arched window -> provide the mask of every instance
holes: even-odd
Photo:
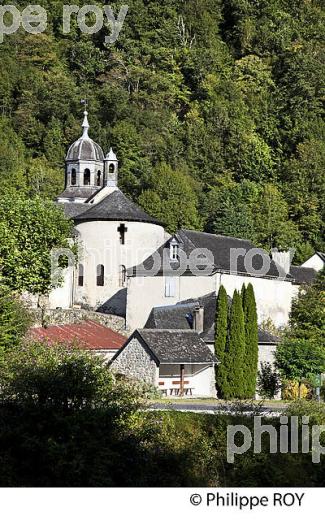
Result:
[[[90,171],[88,168],[84,170],[84,186],[89,186],[90,184]]]
[[[84,285],[84,266],[81,264],[79,264],[78,279],[78,285],[79,287],[83,287]]]
[[[75,186],[76,184],[76,171],[77,170],[73,169],[71,171],[71,186]]]
[[[125,287],[126,285],[126,269],[125,265],[121,265],[120,268],[120,284],[119,282],[120,287]]]
[[[97,267],[97,286],[104,286],[104,266],[100,264]]]
[[[115,165],[111,163],[109,166],[109,173],[114,173],[115,171]]]
[[[101,184],[101,172],[102,171],[98,170],[97,175],[97,186],[100,186]]]

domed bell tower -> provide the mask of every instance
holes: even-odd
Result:
[[[88,133],[89,129],[88,116],[88,112],[85,111],[82,126],[83,133],[81,137],[70,146],[66,158],[66,168],[65,191],[56,199],[60,202],[84,202],[104,185],[104,154],[100,146],[90,138]]]

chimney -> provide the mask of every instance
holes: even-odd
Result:
[[[198,306],[194,309],[193,314],[193,330],[194,330],[199,334],[203,333],[204,329],[204,307],[200,306]]]
[[[294,254],[295,251],[291,249],[289,251],[281,252],[277,250],[279,249],[272,249],[271,253],[272,257],[272,260],[283,270],[286,275],[290,272],[290,269],[292,261]]]

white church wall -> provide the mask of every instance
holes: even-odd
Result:
[[[122,266],[128,268],[137,265],[154,252],[164,241],[164,229],[160,226],[154,224],[134,222],[98,221],[94,222],[84,222],[76,226],[81,244],[81,252],[79,261],[84,267],[84,287],[76,287],[75,302],[95,307],[108,303],[113,312],[115,304],[118,308],[125,303],[126,281],[122,281]],[[104,265],[104,286],[97,286],[97,265]],[[125,236],[125,245],[121,244],[118,228],[123,223],[127,229]],[[109,302],[114,296],[115,302]]]

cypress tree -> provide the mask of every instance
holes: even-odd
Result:
[[[246,287],[244,283],[242,286],[241,292],[241,296],[243,308],[244,311],[244,304],[246,292]]]
[[[245,393],[244,382],[244,371],[243,366],[245,351],[245,323],[242,305],[241,296],[237,291],[235,291],[233,297],[230,315],[227,339],[227,346],[225,358],[225,367],[227,375],[227,379],[224,385],[223,394],[225,398],[243,398]]]
[[[216,383],[218,394],[221,398],[223,395],[223,387],[226,380],[226,371],[224,363],[227,339],[228,315],[228,300],[225,288],[221,286],[218,293],[216,309],[215,328],[215,354],[219,362],[216,366]]]
[[[244,292],[243,308],[245,319],[245,329],[246,347],[244,363],[245,381],[245,397],[250,398],[254,397],[256,389],[258,362],[258,330],[257,311],[254,290],[252,284],[249,284]]]

